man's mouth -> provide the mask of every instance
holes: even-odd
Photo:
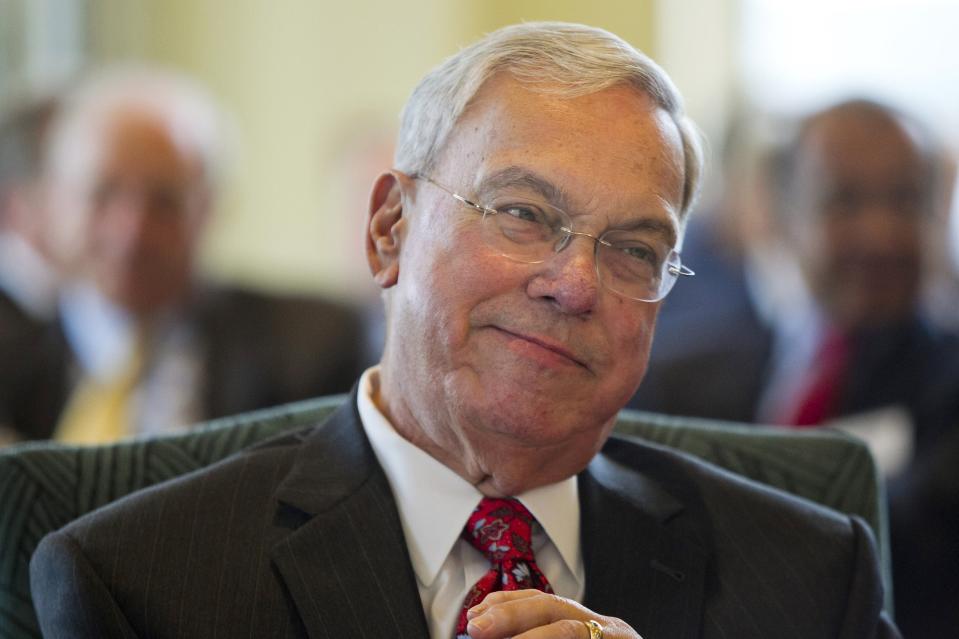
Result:
[[[496,326],[495,329],[513,341],[516,346],[525,352],[537,356],[545,355],[546,357],[587,369],[590,369],[586,362],[563,344],[544,336],[517,332]]]

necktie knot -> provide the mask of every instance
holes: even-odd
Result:
[[[514,499],[484,498],[470,516],[464,529],[464,537],[494,565],[499,564],[508,559],[531,561],[533,557],[531,543],[534,517],[521,503]]]

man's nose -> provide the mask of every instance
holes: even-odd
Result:
[[[558,253],[554,253],[539,267],[539,271],[529,283],[527,289],[529,295],[534,298],[545,299],[554,303],[561,312],[572,315],[578,315],[591,312],[598,302],[601,285],[597,275],[595,260],[595,240],[587,236],[571,235]]]
[[[155,224],[155,215],[151,212],[148,200],[142,193],[135,191],[126,191],[116,194],[106,204],[102,224],[108,227],[105,230],[117,247],[126,250],[133,250],[149,240],[151,235],[150,230],[151,226]]]

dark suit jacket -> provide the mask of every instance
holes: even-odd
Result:
[[[681,279],[663,302],[659,315],[647,374],[629,406],[662,413],[706,417],[743,422],[755,422],[756,406],[761,395],[772,350],[772,335],[756,312],[746,280],[742,257],[725,246],[714,214],[690,219],[684,243],[683,258],[697,272],[694,277]]]
[[[956,636],[959,625],[959,410],[955,410],[956,427],[935,449],[917,459],[890,487],[890,520],[896,613],[905,636],[926,639],[948,639]],[[953,388],[953,403],[959,405],[959,376]]]
[[[33,317],[17,304],[17,302],[0,289],[0,430],[8,429],[13,430],[19,421],[17,410],[20,399],[27,390],[26,386],[29,376],[25,372],[34,355],[33,350],[39,342],[44,331],[44,326],[41,320]]]
[[[199,292],[185,311],[185,319],[195,331],[202,370],[201,419],[215,418],[317,396],[347,392],[365,366],[364,335],[359,313],[341,304],[310,297],[280,297],[239,289],[206,287]],[[15,378],[18,392],[0,396],[0,415],[26,439],[50,438],[77,379],[75,360],[59,322],[54,322],[32,336],[32,341],[18,358],[0,361],[0,378]]]
[[[194,474],[138,493],[74,522],[43,539],[31,563],[32,592],[45,638],[200,637],[426,637],[426,623],[396,508],[386,478],[359,423],[354,396],[322,426],[273,440]],[[622,617],[648,639],[697,638],[859,638],[899,636],[881,613],[882,595],[873,540],[862,522],[745,481],[678,452],[614,437],[579,477],[587,606],[600,613]]]
[[[751,304],[670,315],[664,311],[659,318],[646,374],[637,392],[629,403],[629,407],[676,415],[703,417],[749,423],[756,421],[756,411],[766,383],[773,347],[772,334],[755,313]]]

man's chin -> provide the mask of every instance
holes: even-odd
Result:
[[[496,436],[506,445],[540,450],[551,448],[561,449],[569,445],[571,441],[598,439],[605,430],[605,422],[596,422],[596,410],[583,410],[584,403],[579,402],[577,406],[561,400],[546,402],[540,397],[535,400],[526,401],[519,399],[489,404],[474,412],[477,423],[487,436]]]

